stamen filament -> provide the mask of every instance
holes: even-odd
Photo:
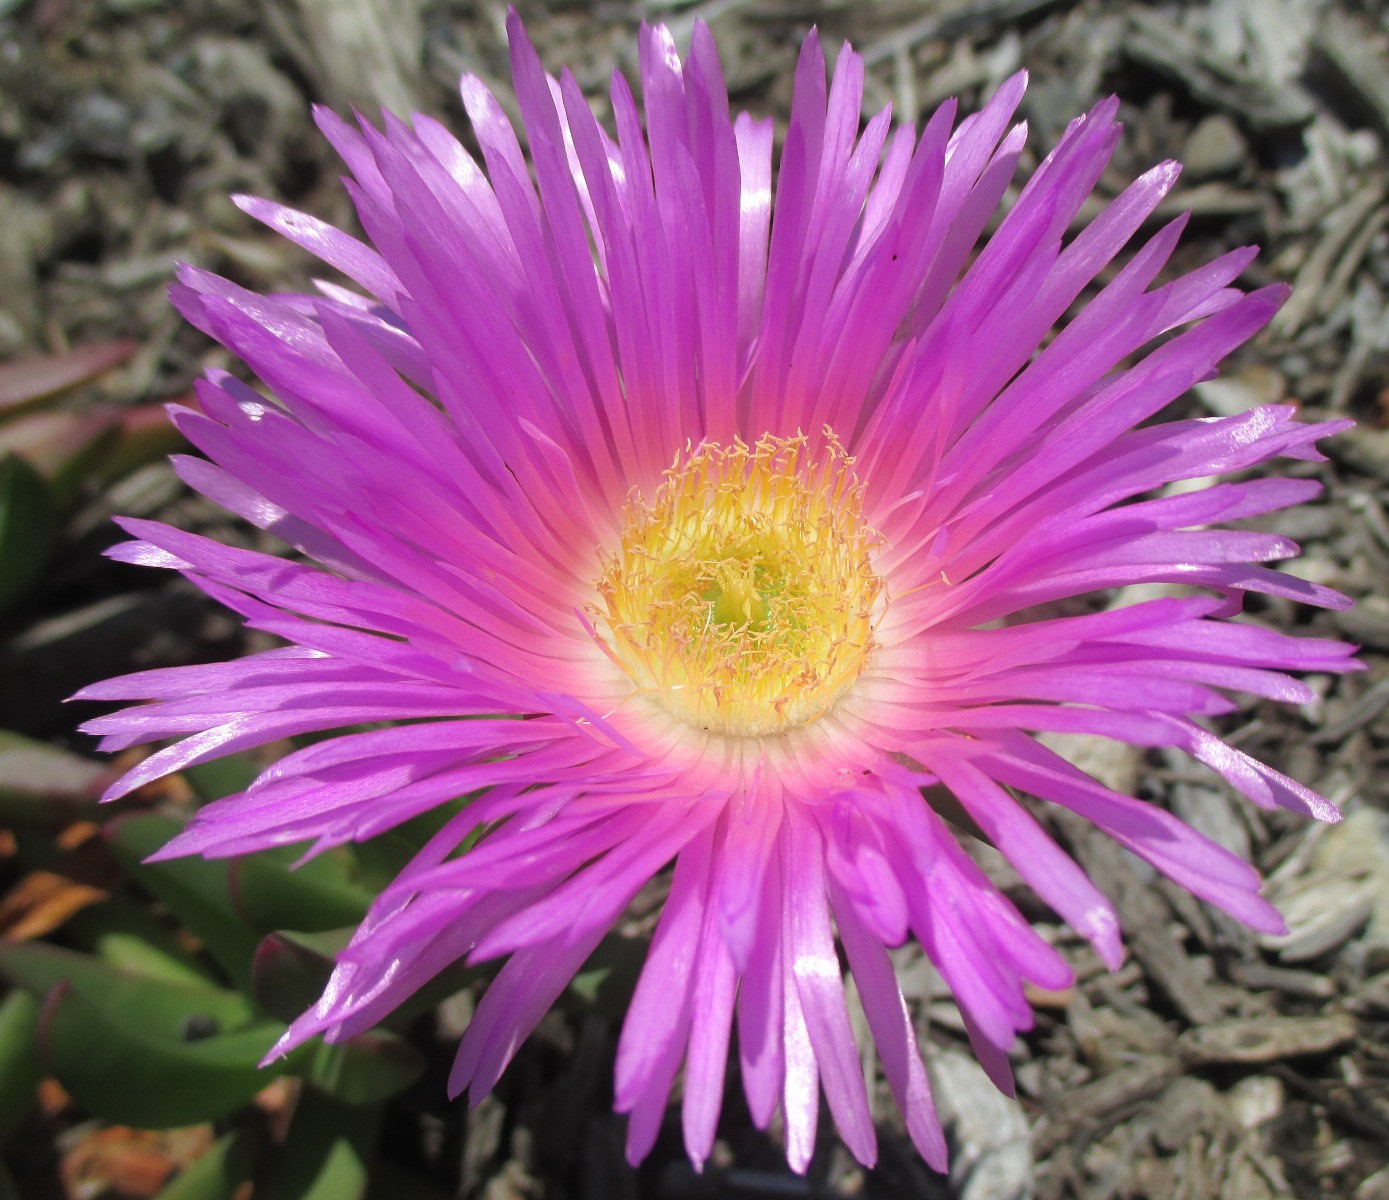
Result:
[[[593,612],[614,656],[637,686],[677,718],[699,729],[734,736],[765,736],[813,721],[828,711],[862,671],[870,653],[883,590],[870,560],[879,539],[862,514],[862,488],[839,441],[826,429],[825,449],[816,462],[805,462],[808,438],[764,435],[754,445],[702,443],[675,461],[650,504],[634,495],[620,546],[605,565],[597,586],[604,605]]]

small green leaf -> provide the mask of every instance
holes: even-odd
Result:
[[[25,459],[48,482],[58,508],[65,511],[71,508],[108,457],[119,436],[119,422],[115,413],[50,411],[26,414],[0,427],[0,454],[13,453]]]
[[[0,1147],[6,1143],[32,1107],[41,1072],[35,1041],[39,1003],[22,990],[12,990],[0,1004]]]
[[[98,812],[98,798],[105,783],[113,773],[109,766],[6,730],[0,730],[0,823],[45,829],[55,828],[80,818],[92,819]]]
[[[229,886],[226,861],[186,858],[150,863],[142,861],[169,842],[184,827],[181,821],[157,814],[145,813],[121,817],[107,825],[106,832],[111,849],[137,882],[167,904],[177,917],[204,943],[208,951],[243,990],[249,986],[251,961],[259,938],[235,910]]]
[[[200,802],[207,803],[245,790],[261,772],[261,766],[246,753],[237,753],[187,767],[182,773]]]
[[[79,347],[49,356],[32,356],[0,365],[0,420],[13,415],[27,405],[88,381],[126,360],[138,347],[138,343],[127,339]]]
[[[344,1104],[355,1105],[377,1104],[405,1090],[423,1074],[426,1062],[420,1051],[400,1037],[383,1030],[374,1030],[338,1044],[319,1044],[307,1077],[309,1081]]]
[[[69,919],[64,928],[65,940],[116,968],[153,979],[162,979],[179,984],[216,986],[206,966],[179,942],[178,937],[149,912],[148,907],[128,898],[118,896],[84,909]]]
[[[364,1200],[379,1126],[379,1108],[343,1105],[312,1088],[304,1088],[284,1143],[284,1153],[262,1188],[257,1187],[256,1200]]]
[[[84,1109],[108,1120],[145,1128],[172,1128],[220,1119],[245,1104],[277,1076],[307,1063],[308,1055],[295,1053],[262,1069],[257,1065],[284,1030],[279,1022],[262,1023],[231,1033],[183,1043],[134,1029],[62,983],[47,997],[40,1016],[38,1042],[44,1065]]]
[[[361,921],[374,896],[351,881],[352,860],[346,851],[324,853],[296,867],[290,867],[300,852],[287,848],[264,851],[230,861],[229,881],[233,902],[244,920],[254,928],[268,932],[287,928],[308,933],[332,930]]]
[[[55,548],[58,530],[57,512],[48,486],[40,475],[21,457],[10,455],[0,458],[0,610],[7,608],[24,596],[41,575]]]
[[[646,957],[647,947],[641,939],[609,934],[600,943],[569,985],[568,994],[605,1011],[624,1011],[629,1002]]]
[[[348,943],[356,927],[310,934],[282,930],[269,935],[261,942],[254,960],[252,995],[260,1009],[287,1022],[293,1020],[318,999],[328,981],[339,953]],[[452,964],[405,999],[385,1020],[397,1029],[466,987],[495,975],[501,964],[495,961],[475,966]]]
[[[94,957],[40,942],[0,944],[0,972],[37,999],[45,998],[58,984],[67,985],[78,997],[98,1007],[113,1020],[125,1022],[138,1032],[175,1039],[183,1038],[190,1029],[234,1030],[247,1024],[253,1016],[249,1003],[240,994],[205,983],[177,983],[122,971]]]
[[[383,890],[417,854],[422,846],[481,793],[474,793],[437,806],[363,842],[353,843],[348,847],[357,864],[356,878],[374,893]],[[462,840],[460,851],[469,848],[481,832],[475,829]]]
[[[118,413],[118,429],[115,443],[101,463],[101,478],[108,482],[130,473],[151,462],[162,459],[186,446],[183,436],[170,420],[164,404],[150,404],[121,409]]]
[[[333,968],[333,954],[345,944],[351,931],[344,930],[338,945],[329,950],[310,944],[300,935],[283,932],[270,933],[260,943],[253,958],[251,993],[257,1005],[268,1014],[287,1022],[292,1021],[315,1002],[320,996]]]
[[[161,1190],[153,1200],[233,1200],[244,1183],[252,1177],[260,1151],[259,1139],[246,1130],[240,1130],[223,1137]]]

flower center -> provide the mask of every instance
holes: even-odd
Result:
[[[755,445],[703,443],[676,460],[650,503],[633,496],[620,546],[607,562],[596,586],[604,604],[594,609],[609,651],[637,686],[678,719],[698,729],[733,736],[766,736],[812,721],[826,713],[862,671],[873,646],[873,628],[883,587],[869,559],[880,538],[863,520],[862,489],[838,440],[826,429],[827,448],[817,461],[806,461],[808,438],[763,436]]]

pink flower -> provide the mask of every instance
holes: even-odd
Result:
[[[847,1147],[871,1164],[876,1141],[835,942],[837,930],[883,1070],[924,1159],[942,1168],[945,1146],[888,949],[915,937],[952,988],[981,1062],[1008,1089],[1007,1048],[1033,1022],[1023,986],[1067,987],[1072,968],[995,889],[921,793],[940,782],[1043,900],[1117,966],[1122,954],[1114,910],[1015,793],[1080,813],[1190,892],[1264,932],[1283,928],[1251,867],[1154,805],[1106,789],[1031,736],[1060,730],[1188,751],[1257,803],[1335,820],[1327,801],[1211,734],[1199,719],[1230,711],[1227,689],[1298,703],[1312,694],[1286,671],[1349,671],[1349,647],[1232,620],[1250,590],[1339,608],[1341,595],[1262,565],[1297,552],[1284,537],[1218,526],[1313,498],[1316,482],[1274,478],[1161,490],[1284,456],[1316,460],[1315,441],[1345,424],[1299,425],[1285,406],[1203,421],[1152,419],[1266,323],[1287,289],[1236,290],[1249,249],[1158,285],[1184,220],[1148,235],[1083,309],[1065,315],[1144,225],[1178,174],[1160,164],[1067,240],[1120,135],[1112,99],[1075,121],[977,254],[1022,150],[1021,75],[960,123],[947,102],[919,133],[880,114],[859,132],[864,63],[846,47],[829,84],[815,34],[802,47],[791,125],[775,173],[771,123],[730,114],[712,37],[700,26],[683,64],[666,29],[642,32],[643,123],[626,81],[613,79],[616,140],[599,125],[569,74],[550,80],[513,14],[511,54],[530,162],[493,96],[474,78],[461,85],[483,164],[429,117],[356,127],[321,111],[371,244],[263,199],[237,202],[353,281],[312,295],[260,296],[190,267],[173,293],[182,313],[249,363],[274,398],[214,372],[178,425],[208,457],[176,460],[189,485],[298,550],[289,561],[136,520],[118,559],[177,570],[287,646],[219,665],[148,671],[88,688],[85,697],[150,702],[89,723],[109,750],[176,736],[111,789],[115,797],[173,770],[276,739],[365,722],[390,724],[292,751],[244,792],[207,806],[163,854],[234,855],[292,842],[324,848],[370,837],[434,806],[475,795],[374,904],[317,1005],[290,1028],[280,1046],[363,1031],[453,961],[506,958],[461,1042],[450,1086],[479,1098],[641,887],[674,860],[670,891],[620,1038],[615,1088],[634,1163],[650,1150],[682,1065],[684,1141],[700,1165],[714,1140],[733,1028],[750,1112],[764,1127],[780,1107],[791,1167],[808,1165],[822,1092]],[[1191,584],[1176,596],[1103,609],[1103,590],[1136,583]],[[1083,596],[1084,615],[1047,615],[1048,602]]]

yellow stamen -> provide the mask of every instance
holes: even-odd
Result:
[[[650,504],[634,495],[621,543],[605,564],[596,588],[604,604],[594,609],[598,627],[612,653],[636,685],[678,719],[699,729],[732,736],[765,736],[813,721],[827,712],[860,674],[870,654],[883,588],[870,560],[879,538],[863,519],[861,486],[852,472],[853,461],[828,429],[826,450],[818,462],[804,462],[808,438],[765,435],[753,445],[702,443],[675,461]]]

